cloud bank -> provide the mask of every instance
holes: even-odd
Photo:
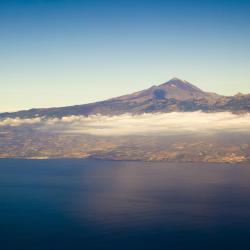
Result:
[[[71,116],[60,118],[53,118],[47,119],[43,117],[39,117],[31,119],[22,119],[18,118],[12,119],[11,118],[0,120],[0,127],[16,127],[21,128],[26,126],[39,130],[47,130],[51,132],[87,134],[101,136],[143,135],[168,135],[177,134],[200,133],[208,133],[241,132],[250,133],[250,114],[238,115],[227,112],[210,113],[198,112],[191,112],[187,113],[177,112],[171,113],[159,113],[135,115],[127,114],[116,116],[110,116],[94,115],[86,117],[84,116]]]

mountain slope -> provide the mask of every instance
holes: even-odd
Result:
[[[113,115],[117,115],[125,113],[129,113],[136,114],[152,112],[188,112],[200,110],[207,112],[223,111],[242,112],[250,112],[250,95],[244,95],[240,94],[235,96],[227,97],[216,94],[203,91],[190,83],[176,78],[174,78],[169,81],[158,86],[153,86],[145,90],[99,102],[88,104],[64,107],[57,108],[35,109],[10,113],[4,113],[0,114],[0,118],[13,118],[17,117],[24,118],[31,118],[39,116],[48,117],[59,117],[75,115],[85,115],[85,116],[94,114]]]
[[[116,98],[113,99],[115,100],[132,101],[140,102],[151,99],[174,99],[180,101],[188,100],[193,99],[201,99],[205,98],[211,102],[213,102],[219,98],[219,95],[212,93],[205,92],[188,82],[177,78],[174,78],[158,86],[152,86],[151,88],[128,95],[123,96]]]

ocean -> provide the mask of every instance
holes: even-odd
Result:
[[[50,250],[79,249],[90,250],[157,249],[169,250],[178,249],[219,249],[233,250],[250,249],[250,167],[245,165],[229,164],[204,164],[124,161],[105,161],[76,159],[42,160],[0,159],[0,250]]]

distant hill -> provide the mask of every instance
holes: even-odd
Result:
[[[157,86],[153,86],[145,90],[99,102],[87,104],[64,107],[54,108],[34,109],[9,113],[1,113],[0,118],[13,118],[17,117],[24,118],[31,118],[39,116],[48,117],[59,117],[75,115],[84,115],[86,116],[94,114],[111,115],[117,115],[125,113],[130,113],[134,114],[160,112],[191,112],[200,110],[206,112],[214,112],[227,111],[240,113],[243,112],[250,112],[250,95],[238,94],[234,96],[222,96],[215,93],[206,92],[186,81],[177,78],[173,78],[167,82]]]

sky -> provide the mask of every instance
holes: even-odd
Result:
[[[250,93],[250,0],[244,0],[128,0],[17,0],[0,0],[0,112],[11,111],[33,108],[64,106],[92,102],[130,93],[163,83],[174,77],[186,80],[205,90],[227,95],[237,94],[237,92]]]

